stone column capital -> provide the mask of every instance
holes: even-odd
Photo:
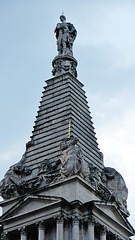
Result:
[[[62,213],[59,213],[56,218],[57,223],[63,223],[64,219],[64,217]]]
[[[116,234],[114,235],[116,240],[121,240],[121,238]]]
[[[45,225],[44,221],[39,221],[38,224],[38,229],[40,229],[44,230],[45,229]]]
[[[89,225],[94,225],[95,224],[95,220],[93,216],[89,216],[87,219],[88,226]]]
[[[23,226],[20,230],[21,234],[21,240],[27,240],[27,233],[25,225],[24,228]]]
[[[72,218],[72,239],[75,240],[79,240],[79,226],[80,218],[78,214],[76,212],[75,214]]]
[[[65,223],[64,221],[65,227],[67,227],[69,226],[69,219],[67,217]]]
[[[79,224],[80,220],[80,217],[77,215],[76,215],[72,217],[73,224]]]
[[[21,235],[25,235],[26,237],[27,233],[25,225],[24,227],[23,227],[20,229]]]
[[[8,232],[3,232],[1,235],[1,240],[8,240],[8,237],[7,236]]]
[[[63,234],[63,229],[64,221],[64,217],[62,213],[59,213],[56,218],[56,230],[57,228],[56,235],[56,240],[63,240],[64,239]]]
[[[94,216],[90,216],[90,218],[89,216],[87,220],[88,226],[88,240],[94,240],[95,237],[94,236],[95,221],[93,217]]]
[[[103,224],[100,230],[101,232],[105,234],[107,231],[107,227],[104,225]]]

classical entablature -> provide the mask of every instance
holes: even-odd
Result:
[[[129,223],[123,216],[119,210],[116,203],[107,203],[94,195],[94,191],[89,189],[86,195],[88,194],[92,197],[90,201],[85,202],[85,200],[88,196],[81,197],[81,193],[85,190],[87,184],[78,177],[74,177],[69,180],[65,180],[63,187],[68,186],[66,190],[68,193],[65,192],[65,197],[66,199],[54,196],[52,198],[52,192],[56,195],[58,195],[58,191],[62,190],[60,184],[56,186],[55,185],[45,191],[40,191],[37,193],[21,197],[18,202],[18,198],[15,198],[6,202],[0,203],[5,211],[1,219],[1,222],[4,223],[4,231],[7,236],[12,239],[13,236],[23,235],[25,229],[25,234],[29,237],[31,232],[34,236],[38,236],[39,232],[44,229],[44,231],[46,238],[44,239],[54,238],[62,232],[67,240],[70,233],[72,236],[71,240],[75,234],[79,235],[83,233],[87,239],[95,239],[94,236],[100,236],[100,234],[104,234],[107,239],[126,239],[126,236],[130,236],[132,234],[133,230],[132,226]],[[71,184],[74,195],[70,192]],[[9,209],[4,209],[4,205],[9,206]],[[81,192],[80,195],[78,194],[79,188]],[[16,230],[16,225],[18,227]],[[93,238],[88,238],[91,236]],[[60,235],[60,239],[62,239]]]

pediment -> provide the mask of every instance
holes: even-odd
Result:
[[[26,214],[32,213],[32,212],[40,210],[44,208],[52,205],[61,201],[61,198],[50,197],[48,196],[34,195],[36,196],[29,196],[25,197],[22,201],[17,203],[10,209],[5,213],[3,215],[1,218],[3,221],[6,217],[7,218],[15,216],[14,217],[20,216]]]
[[[134,229],[133,228],[128,221],[127,218],[125,218],[115,204],[111,203],[110,204],[104,203],[97,203],[93,205],[99,210],[102,216],[106,216],[104,217],[109,220],[114,222],[115,223],[132,232],[134,232]]]

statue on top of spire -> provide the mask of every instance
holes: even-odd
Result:
[[[60,16],[61,23],[58,23],[54,31],[56,34],[57,41],[57,45],[58,55],[69,56],[73,56],[72,48],[74,40],[75,40],[77,33],[77,32],[73,24],[66,22],[66,17],[63,15]]]
[[[77,61],[73,56],[73,52],[72,47],[73,49],[73,43],[76,37],[77,33],[77,32],[72,23],[66,22],[66,17],[62,14],[60,17],[61,22],[59,24],[58,22],[54,31],[56,33],[57,45],[58,55],[53,59],[52,64],[53,68],[52,73],[53,76],[58,76],[69,72],[75,77],[77,77],[77,71],[76,69],[77,65]]]

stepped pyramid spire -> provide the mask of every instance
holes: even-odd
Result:
[[[86,236],[90,240],[94,240],[94,223],[95,225],[95,232],[99,238],[99,229],[109,229],[108,233],[102,231],[101,238],[106,240],[106,234],[108,235],[107,239],[115,239],[114,236],[125,240],[135,232],[126,219],[129,214],[127,207],[127,197],[128,191],[122,177],[115,169],[104,167],[103,160],[103,155],[99,149],[86,97],[83,88],[83,84],[76,78],[77,74],[76,70],[77,62],[73,55],[73,43],[76,37],[77,32],[73,24],[66,22],[65,15],[60,16],[61,23],[58,23],[55,29],[58,49],[58,54],[54,59],[52,63],[53,67],[53,78],[46,80],[46,84],[40,104],[31,138],[31,139],[26,145],[26,150],[21,159],[18,163],[10,167],[4,178],[0,183],[0,193],[4,200],[1,204],[3,208],[3,214],[1,218],[1,222],[3,226],[3,237],[8,233],[9,240],[18,239],[18,228],[22,228],[21,235],[21,239],[35,239],[33,240],[55,239],[59,240],[68,239],[68,233],[71,239],[79,240],[79,234]],[[49,226],[49,232],[47,229],[45,238],[45,226]]]
[[[26,145],[26,150],[18,164],[11,166],[10,170],[6,173],[5,178],[2,182],[1,195],[7,199],[12,197],[21,195],[30,191],[30,189],[37,189],[46,186],[46,184],[50,183],[60,175],[62,149],[59,147],[62,140],[67,142],[63,144],[69,144],[71,138],[76,138],[75,143],[82,149],[83,153],[84,162],[90,165],[97,167],[101,173],[103,166],[104,168],[102,153],[100,152],[95,134],[92,120],[90,114],[87,100],[83,89],[83,85],[80,81],[76,79],[76,70],[77,62],[73,56],[73,43],[76,37],[77,32],[73,24],[66,22],[65,15],[60,16],[61,23],[58,23],[54,31],[56,34],[58,55],[53,59],[53,65],[57,66],[53,72],[54,77],[46,81],[46,85],[44,89],[42,98],[36,118],[34,129],[32,133],[31,140]],[[46,167],[45,174],[47,180],[43,182],[43,173],[42,168]],[[51,172],[51,179],[50,177],[49,168]],[[12,174],[12,182],[10,180]],[[62,67],[59,67],[59,62]]]

